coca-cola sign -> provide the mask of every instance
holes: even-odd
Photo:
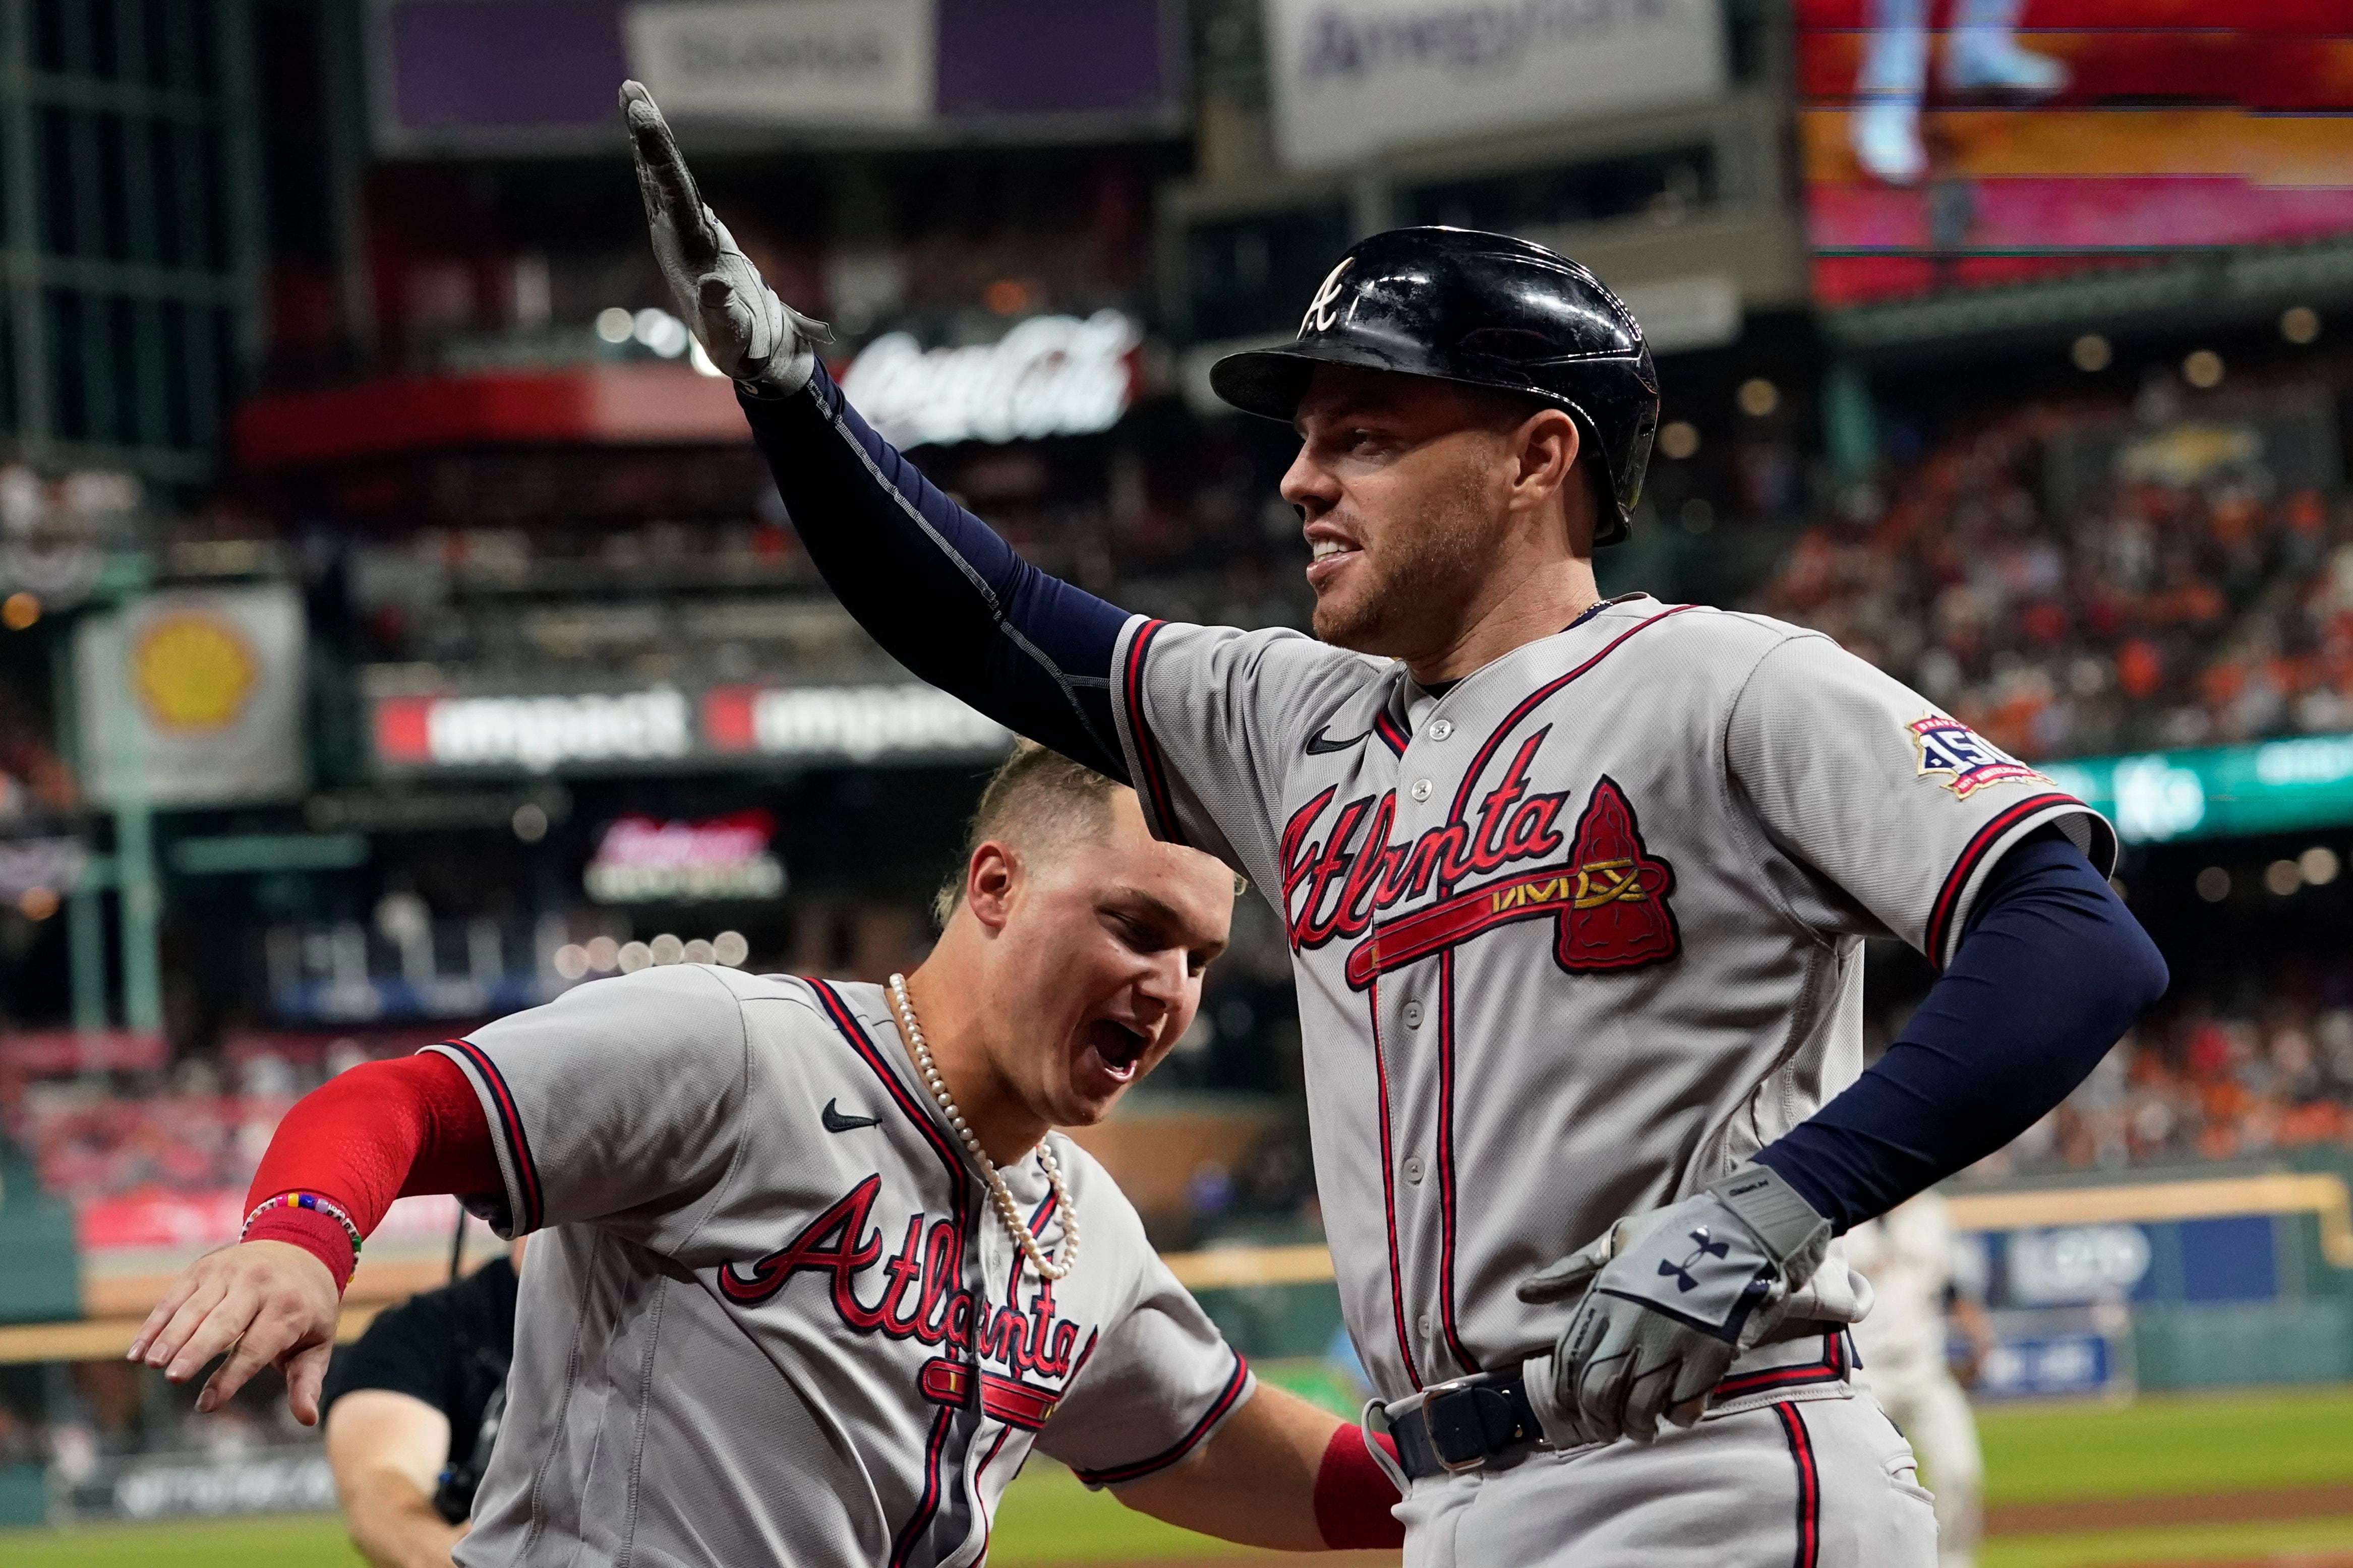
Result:
[[[989,443],[1100,432],[1114,425],[1132,400],[1134,378],[1132,357],[1142,338],[1138,325],[1123,313],[1106,309],[1084,320],[1061,314],[1025,320],[995,343],[925,350],[911,333],[896,331],[879,336],[860,353],[841,379],[852,405],[887,439],[902,447],[976,440]]]

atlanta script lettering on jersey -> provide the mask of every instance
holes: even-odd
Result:
[[[1293,949],[1308,951],[1339,939],[1365,938],[1348,952],[1345,972],[1351,986],[1361,990],[1380,974],[1455,945],[1502,923],[1544,917],[1559,921],[1556,961],[1572,973],[1641,968],[1674,957],[1680,941],[1668,898],[1674,879],[1672,866],[1644,847],[1632,805],[1613,779],[1599,779],[1570,839],[1555,826],[1568,792],[1531,792],[1526,774],[1549,733],[1548,726],[1524,742],[1494,789],[1480,801],[1475,824],[1452,819],[1403,843],[1388,842],[1396,809],[1395,790],[1349,802],[1332,815],[1328,837],[1314,839],[1337,790],[1323,790],[1289,820],[1280,847],[1286,921]],[[1436,889],[1447,895],[1465,878],[1493,879],[1390,921],[1380,919],[1395,904]],[[1546,859],[1570,845],[1567,860],[1499,878],[1492,876],[1527,859]]]
[[[1553,854],[1565,841],[1554,825],[1567,798],[1566,793],[1529,793],[1525,775],[1549,732],[1549,726],[1525,741],[1495,789],[1481,801],[1476,825],[1452,820],[1427,830],[1410,843],[1388,843],[1396,809],[1396,791],[1359,798],[1341,806],[1326,840],[1309,840],[1337,791],[1323,790],[1291,817],[1281,845],[1283,900],[1293,950],[1313,950],[1335,939],[1361,936],[1382,910],[1438,886],[1448,889],[1467,876],[1484,875],[1521,860]],[[1383,847],[1376,853],[1359,853],[1359,845]]]
[[[1050,1281],[1040,1281],[1029,1312],[991,1303],[959,1282],[962,1243],[952,1221],[910,1215],[899,1249],[884,1260],[882,1233],[868,1226],[881,1178],[878,1173],[863,1179],[816,1217],[785,1247],[746,1264],[731,1263],[720,1269],[719,1285],[729,1301],[754,1306],[775,1297],[797,1273],[814,1272],[829,1278],[828,1298],[841,1321],[854,1331],[939,1345],[1003,1365],[1014,1373],[1061,1378],[1070,1373],[1079,1326],[1059,1314]],[[883,1287],[871,1306],[860,1299],[859,1281],[880,1262]]]

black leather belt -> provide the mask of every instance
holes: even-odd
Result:
[[[1519,1364],[1429,1386],[1416,1408],[1388,1419],[1400,1465],[1409,1479],[1480,1469],[1503,1461],[1513,1461],[1533,1449],[1550,1446],[1531,1406]],[[1729,1378],[1717,1384],[1711,1397],[1722,1400],[1845,1380],[1857,1362],[1845,1324],[1799,1320],[1783,1324],[1762,1342],[1772,1345],[1821,1335],[1824,1348],[1820,1361],[1779,1366]]]
[[[1397,1445],[1399,1464],[1409,1479],[1479,1469],[1547,1444],[1529,1401],[1525,1383],[1516,1366],[1430,1386],[1417,1407],[1390,1420],[1390,1433]]]

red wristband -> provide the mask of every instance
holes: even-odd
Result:
[[[296,1246],[318,1258],[334,1278],[339,1294],[348,1287],[357,1258],[348,1233],[341,1223],[329,1215],[302,1208],[280,1206],[256,1216],[240,1239],[244,1241],[271,1240]]]
[[[1366,1448],[1369,1442],[1378,1442],[1394,1461],[1395,1444],[1384,1435],[1367,1433],[1358,1425],[1343,1425],[1334,1433],[1321,1461],[1313,1494],[1318,1528],[1326,1546],[1332,1549],[1396,1549],[1404,1544],[1404,1529],[1391,1510],[1400,1499],[1395,1485]]]

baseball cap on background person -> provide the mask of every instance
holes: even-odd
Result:
[[[1319,364],[1330,364],[1423,376],[1462,384],[1525,395],[1568,412],[1597,463],[1589,468],[1597,490],[1596,546],[1626,539],[1658,424],[1660,400],[1656,370],[1640,325],[1622,303],[1586,268],[1541,246],[1501,234],[1442,226],[1391,229],[1361,241],[1342,256],[1311,300],[1293,343],[1225,355],[1210,370],[1210,384],[1220,399],[1246,412],[1290,423]]]

